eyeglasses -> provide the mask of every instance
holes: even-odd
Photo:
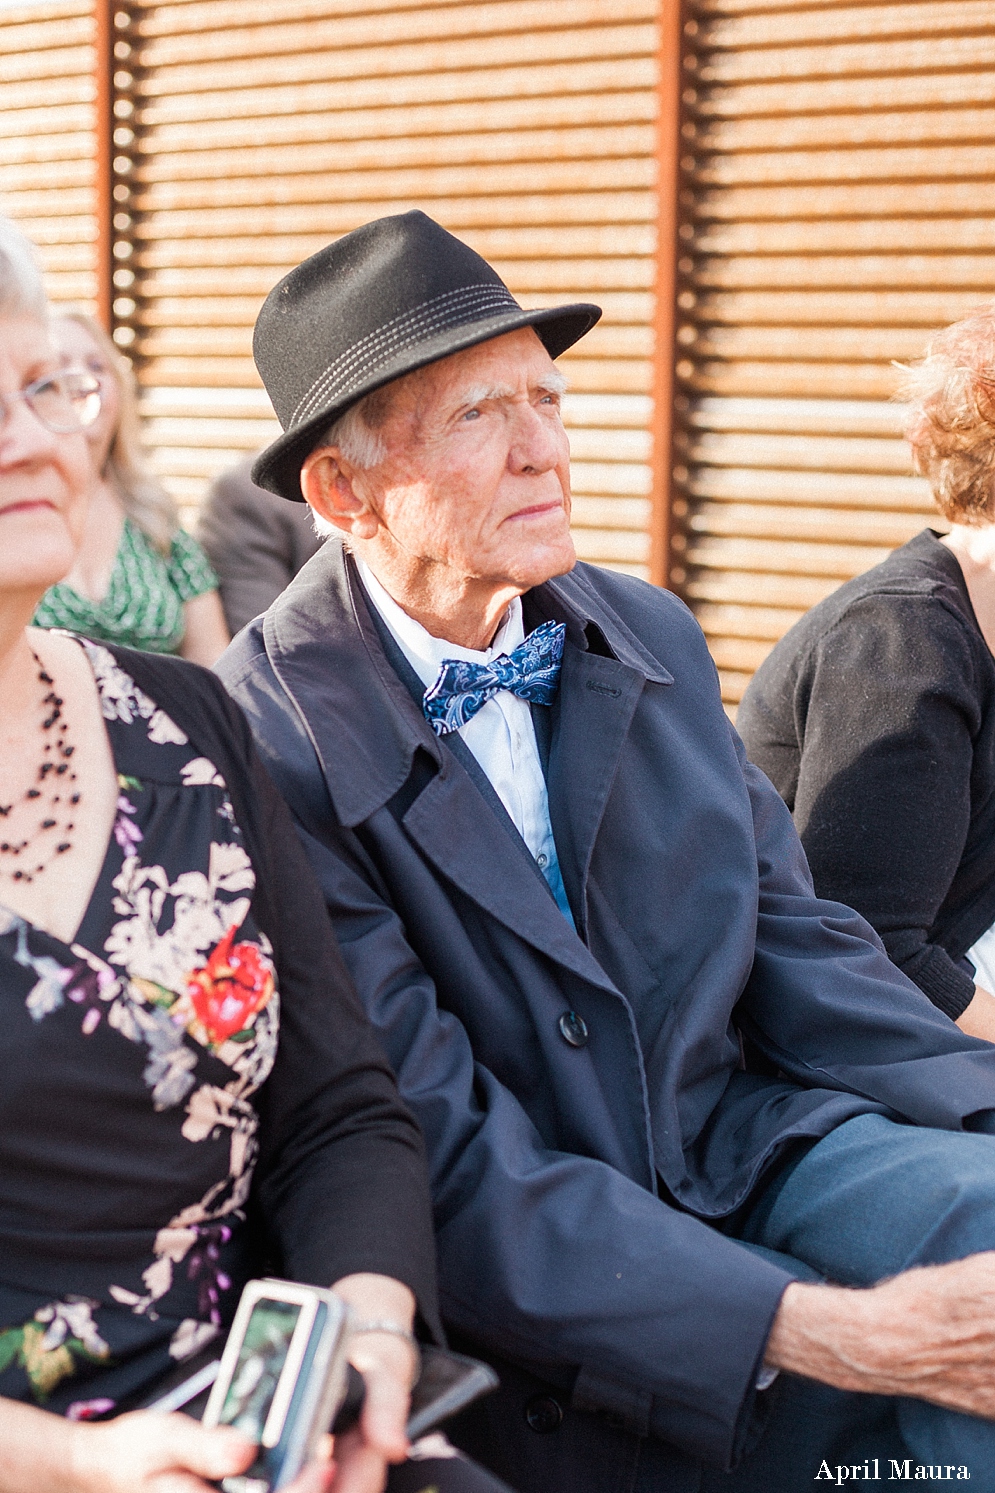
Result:
[[[34,381],[25,388],[12,394],[0,395],[0,426],[10,417],[12,400],[22,398],[40,423],[51,432],[60,434],[77,433],[92,425],[99,415],[101,404],[101,388],[99,380],[90,373],[69,370],[60,372]]]

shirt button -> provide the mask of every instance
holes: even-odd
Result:
[[[540,852],[536,858],[537,864],[540,869],[544,869],[548,863],[548,859],[545,853]]]
[[[590,1038],[586,1023],[579,1014],[572,1010],[563,1013],[559,1019],[558,1024],[561,1035],[568,1044],[577,1048],[585,1046]]]
[[[530,1428],[538,1434],[548,1434],[556,1431],[563,1420],[563,1410],[558,1401],[551,1396],[540,1395],[534,1397],[527,1402],[525,1408],[525,1419]]]

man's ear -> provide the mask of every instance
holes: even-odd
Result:
[[[379,527],[379,521],[365,496],[357,493],[353,483],[354,470],[342,457],[337,446],[320,446],[309,454],[301,468],[300,481],[303,496],[316,514],[347,534],[359,539],[373,538]]]

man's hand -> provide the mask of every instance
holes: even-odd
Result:
[[[995,1252],[985,1252],[948,1264],[912,1269],[866,1290],[796,1283],[786,1289],[768,1341],[765,1364],[848,1390],[923,1399],[951,1409],[995,1420]]]

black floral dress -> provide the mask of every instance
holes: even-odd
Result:
[[[255,1095],[274,1065],[280,1004],[270,944],[249,913],[256,878],[221,775],[170,718],[142,693],[105,648],[84,643],[96,678],[119,781],[118,809],[105,863],[74,943],[62,943],[0,905],[0,999],[3,1011],[3,1081],[0,1085],[0,1395],[31,1401],[77,1420],[106,1414],[221,1332],[250,1268],[244,1214],[257,1151]]]

